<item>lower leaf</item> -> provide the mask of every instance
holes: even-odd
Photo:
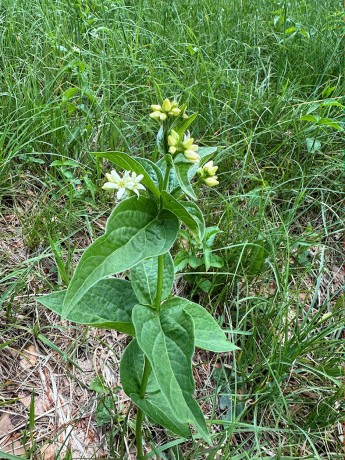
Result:
[[[79,302],[76,303],[68,313],[65,319],[81,324],[102,328],[112,329],[134,336],[134,329],[131,318],[133,306],[138,302],[130,283],[124,280],[112,278],[101,280],[90,289],[86,293]],[[63,290],[34,298],[41,304],[60,315],[63,313],[63,305],[67,290]]]
[[[120,373],[121,383],[126,394],[130,397],[134,404],[140,408],[152,421],[164,427],[178,435],[186,438],[190,436],[190,430],[188,424],[180,422],[170,411],[166,400],[160,390],[157,391],[158,386],[152,373],[151,373],[147,389],[148,394],[143,398],[139,397],[140,388],[144,370],[145,357],[143,352],[139,346],[135,338],[126,348],[120,363]]]
[[[155,378],[173,416],[183,423],[190,423],[194,425],[205,440],[210,442],[210,438],[201,409],[193,398],[194,386],[192,371],[192,358],[194,351],[194,327],[192,319],[183,309],[166,309],[160,314],[142,305],[136,305],[133,310],[132,318],[135,328],[138,344],[148,358],[150,362]]]

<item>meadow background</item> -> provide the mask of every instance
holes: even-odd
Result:
[[[175,289],[182,295],[192,297],[212,312],[242,350],[232,356],[197,353],[194,360],[197,395],[213,433],[214,449],[195,440],[187,443],[166,436],[162,429],[146,424],[147,453],[158,446],[149,458],[178,459],[343,459],[344,381],[342,335],[344,319],[342,231],[343,185],[343,16],[341,2],[326,0],[193,0],[187,1],[114,0],[1,0],[0,13],[0,450],[32,459],[89,458],[134,458],[132,411],[119,385],[118,363],[127,338],[112,331],[96,331],[62,321],[33,300],[36,295],[65,287],[82,252],[103,229],[114,198],[100,189],[109,167],[90,152],[114,149],[150,158],[155,148],[156,123],[148,117],[149,106],[171,96],[188,104],[189,113],[199,112],[192,134],[200,145],[221,145],[215,161],[219,166],[219,187],[205,190],[200,202],[209,225],[218,225],[222,231],[214,242],[213,253],[223,259],[223,267],[208,270],[192,261],[196,251],[183,237],[174,254],[184,248],[192,257]]]

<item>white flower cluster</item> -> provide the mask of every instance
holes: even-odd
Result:
[[[106,172],[106,176],[108,181],[101,187],[105,190],[117,190],[117,200],[121,200],[121,199],[134,193],[139,197],[139,190],[145,190],[145,187],[139,182],[145,177],[141,174],[137,176],[135,172],[126,171],[122,177],[113,169],[110,174]]]

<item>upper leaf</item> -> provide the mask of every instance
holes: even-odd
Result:
[[[156,164],[149,160],[144,158],[136,158],[136,161],[142,165],[153,181],[156,186],[161,190],[163,185],[163,177],[161,169]]]
[[[96,240],[86,250],[81,258],[67,291],[62,314],[66,317],[75,304],[79,302],[89,289],[100,280],[110,275],[118,273],[132,267],[139,262],[147,258],[163,254],[168,251],[176,239],[179,226],[178,220],[173,214],[166,210],[159,212],[155,201],[144,197],[137,198],[133,197],[122,202],[115,208],[108,220],[105,234]]]
[[[151,394],[148,386],[146,395],[142,398],[140,396],[140,390],[143,374],[145,362],[145,357],[143,352],[138,345],[137,341],[135,338],[126,348],[122,357],[120,365],[120,376],[122,385],[125,392],[140,409],[156,423],[183,437],[190,437],[190,430],[188,424],[180,422],[171,412],[163,395],[159,389]],[[157,383],[153,382],[150,386],[157,387]],[[154,379],[153,374],[150,374],[150,380]]]
[[[138,344],[148,358],[158,385],[173,415],[183,423],[190,423],[194,425],[203,437],[209,442],[210,440],[203,415],[197,403],[193,398],[194,386],[192,371],[192,358],[194,350],[194,328],[192,318],[182,309],[166,309],[159,315],[156,311],[141,305],[136,305],[133,310],[132,318],[135,328]]]
[[[157,288],[158,274],[158,257],[146,259],[134,266],[131,270],[131,281],[133,289],[140,303],[146,305],[154,305]],[[162,299],[164,300],[171,292],[174,280],[174,265],[170,254],[168,251],[164,256],[163,288],[162,293]]]
[[[121,168],[128,171],[134,171],[137,175],[141,174],[144,176],[141,182],[146,187],[153,193],[158,197],[160,196],[160,191],[157,185],[159,182],[159,177],[157,180],[153,180],[146,168],[143,164],[127,154],[122,152],[93,152],[94,155],[99,156],[105,158],[109,160]],[[155,168],[151,165],[153,170]]]
[[[167,209],[176,215],[187,227],[192,233],[196,239],[200,243],[204,237],[205,229],[205,224],[202,212],[195,203],[179,201],[177,200],[168,193],[162,190],[161,196],[164,209]]]
[[[167,191],[172,192],[174,189],[179,188],[179,182],[176,176],[175,168],[171,168],[169,172],[169,175],[167,187]],[[166,171],[167,166],[167,162],[168,160],[170,164],[173,164],[173,160],[171,155],[167,154],[166,156],[162,158],[157,162],[157,166],[159,167],[161,171],[163,176],[164,176]]]
[[[162,309],[173,312],[182,310],[190,315],[194,323],[195,345],[196,347],[215,352],[227,352],[237,350],[239,348],[227,340],[225,333],[211,315],[200,305],[183,298],[177,296],[168,300],[162,305]]]
[[[124,280],[112,278],[100,281],[91,288],[85,295],[68,313],[65,317],[67,320],[86,325],[102,328],[112,329],[134,336],[134,329],[131,318],[133,306],[138,302],[130,283]],[[51,310],[61,315],[63,311],[63,305],[67,290],[63,290],[43,296],[36,297],[36,300]]]
[[[192,164],[186,160],[183,154],[179,154],[175,159],[174,166],[179,183],[181,188],[184,192],[186,194],[195,200],[197,199],[192,186],[191,182],[196,173],[200,166],[201,166],[209,160],[216,151],[218,149],[215,147],[200,147],[197,153],[199,154],[200,158],[200,163]]]

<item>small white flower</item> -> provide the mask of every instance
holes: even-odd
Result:
[[[105,190],[117,190],[117,200],[120,200],[133,192],[139,197],[139,190],[145,190],[145,187],[139,182],[145,177],[141,174],[137,176],[135,172],[126,171],[122,177],[113,169],[110,174],[106,172],[106,176],[108,181],[101,187]]]
[[[139,190],[145,190],[145,188],[140,182],[143,178],[144,177],[143,174],[141,174],[137,176],[135,172],[132,172],[132,174],[130,178],[130,181],[128,182],[126,187],[127,189],[133,191],[139,198]]]

